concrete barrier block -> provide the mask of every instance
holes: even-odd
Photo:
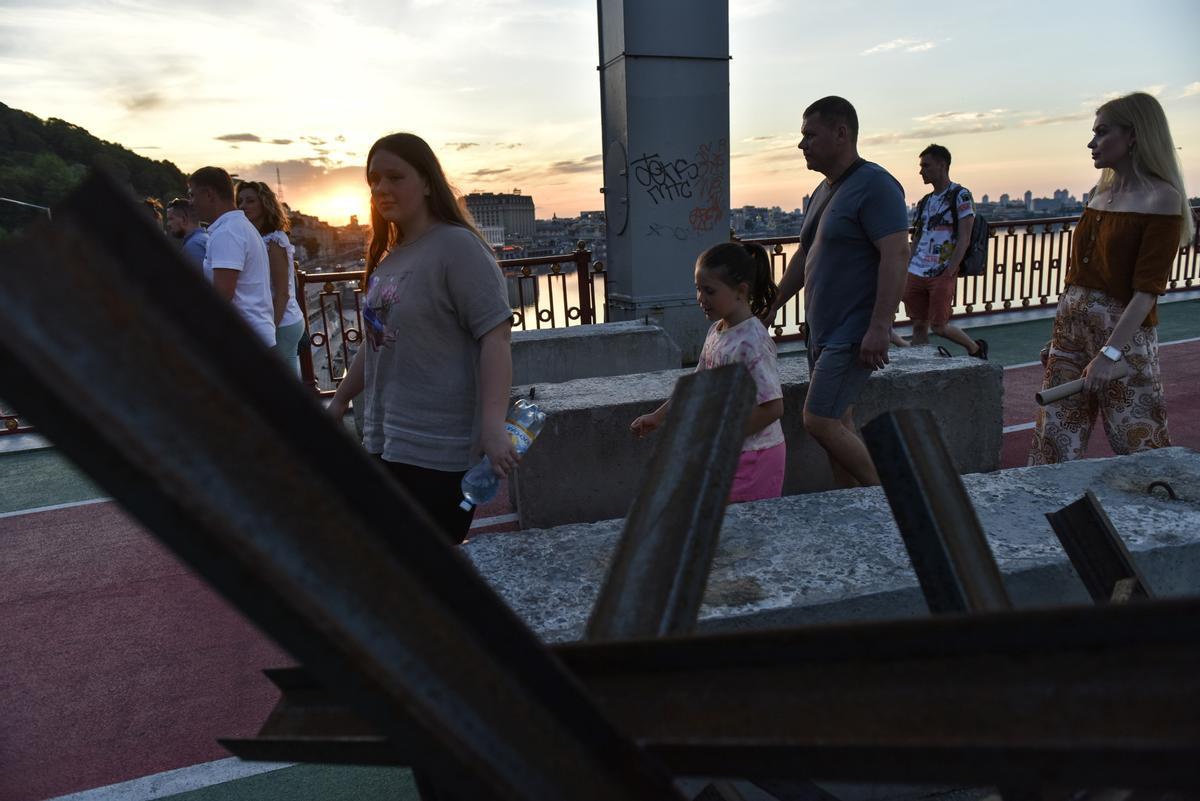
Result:
[[[682,363],[680,349],[662,328],[639,321],[633,321],[540,330],[516,331],[512,335],[513,384],[559,383],[572,380],[679,368]]]
[[[882,489],[862,488],[801,495],[728,506],[700,617],[699,630],[768,628],[850,620],[922,617],[929,613]],[[1200,587],[1200,453],[1184,448],[1171,448],[1128,456],[969,475],[963,479],[1015,607],[1092,602],[1043,515],[1077,500],[1088,488],[1095,492],[1153,591],[1159,597],[1194,595]],[[490,584],[544,640],[554,642],[580,639],[623,526],[623,519],[485,536],[469,543],[463,549]],[[1147,486],[1154,480],[1168,480],[1179,499],[1147,493]]]
[[[638,441],[629,433],[629,425],[636,416],[650,411],[670,395],[684,370],[669,370],[536,386],[535,400],[548,416],[546,427],[510,481],[510,497],[523,529],[623,517],[641,487],[654,444],[653,437]],[[939,358],[931,347],[891,351],[891,365],[871,376],[855,410],[860,425],[886,410],[924,407],[934,413],[961,473],[995,470],[998,466],[1002,434],[1002,367],[968,358]],[[826,453],[804,432],[802,412],[808,385],[807,364],[803,354],[779,359],[785,408],[782,422],[788,450],[784,495],[828,490],[834,487]],[[514,387],[514,396],[528,396],[528,386]]]

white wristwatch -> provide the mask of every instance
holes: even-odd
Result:
[[[1119,362],[1122,358],[1122,353],[1120,349],[1110,345],[1107,345],[1101,349],[1100,353],[1109,360],[1113,362]]]

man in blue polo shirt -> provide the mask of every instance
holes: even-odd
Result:
[[[180,249],[183,256],[198,269],[202,269],[207,247],[208,235],[200,226],[191,202],[184,198],[176,198],[167,205],[165,227],[168,234],[174,238],[181,240]]]
[[[781,280],[777,299],[762,318],[770,325],[780,307],[803,287],[810,380],[804,411],[805,430],[826,450],[837,486],[877,485],[880,479],[853,422],[853,405],[871,372],[887,365],[891,327],[903,289],[909,256],[907,210],[901,186],[884,168],[861,159],[857,151],[858,119],[854,107],[842,97],[829,96],[815,102],[804,111],[800,145],[808,168],[826,175],[813,194],[801,233],[801,244]]]

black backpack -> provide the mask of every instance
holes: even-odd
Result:
[[[987,223],[977,213],[966,252],[960,264],[958,276],[981,276],[986,270],[989,240]],[[931,194],[925,196],[919,201],[914,222],[915,230],[915,240],[919,243],[923,230],[924,219],[923,211]],[[949,205],[952,221],[953,238],[957,238],[958,220],[957,207],[961,185],[957,185],[953,200]]]

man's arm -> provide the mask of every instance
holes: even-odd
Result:
[[[924,209],[924,200],[918,202],[909,239],[908,261],[911,265],[912,260],[916,255],[917,251],[924,228],[922,220],[922,216]]]
[[[876,299],[869,326],[860,346],[859,358],[865,364],[873,368],[880,368],[888,363],[888,349],[891,327],[903,293],[909,252],[907,231],[901,231],[876,239],[873,243],[880,253],[880,261],[877,280]]]
[[[211,268],[211,281],[218,294],[227,301],[233,301],[240,271],[245,267],[245,254],[240,242],[224,230],[210,235],[206,251],[206,259]]]
[[[952,274],[957,274],[969,246],[971,235],[975,221],[975,215],[968,216],[959,218],[957,227],[955,247],[948,265],[946,269]]]
[[[212,284],[219,295],[227,301],[233,300],[240,271],[232,269],[222,268],[214,268],[212,271]]]
[[[790,260],[784,274],[779,283],[777,296],[772,304],[759,317],[768,328],[773,324],[779,308],[799,292],[804,287],[805,257],[804,246],[798,244],[797,250]]]

